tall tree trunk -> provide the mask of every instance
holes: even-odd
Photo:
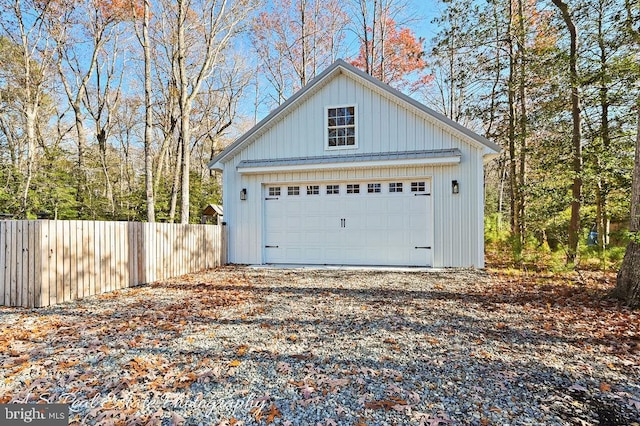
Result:
[[[520,222],[519,196],[518,173],[516,147],[516,78],[517,68],[513,39],[512,28],[513,18],[512,1],[509,4],[509,21],[507,31],[508,42],[509,60],[508,93],[508,128],[507,133],[509,149],[509,176],[510,190],[511,228],[514,241],[516,245],[515,249],[518,256],[520,255],[522,248],[522,238]]]
[[[577,253],[580,230],[580,213],[582,193],[582,165],[583,161],[582,157],[581,134],[581,110],[579,90],[579,81],[577,69],[577,31],[571,16],[568,5],[561,0],[551,0],[559,9],[570,35],[570,49],[569,64],[571,92],[572,114],[573,129],[572,130],[572,143],[573,151],[572,166],[574,174],[572,188],[571,214],[568,232],[568,240],[567,263],[574,263],[576,259]]]
[[[27,144],[27,160],[26,173],[24,181],[24,185],[21,196],[21,216],[26,219],[28,215],[29,206],[29,191],[33,177],[33,171],[36,152],[36,129],[37,105],[28,106],[25,112],[26,122]]]
[[[33,56],[34,50],[30,41],[30,35],[32,32],[27,28],[27,24],[24,19],[21,1],[17,0],[12,6],[15,13],[16,21],[19,30],[20,36],[22,63],[22,79],[25,98],[24,110],[22,112],[25,118],[27,150],[26,169],[21,196],[20,216],[27,218],[29,211],[29,192],[33,177],[37,143],[36,126],[40,109],[41,89],[44,79],[40,79],[36,75],[38,71],[33,69],[34,60]],[[46,64],[44,62],[51,58],[46,56],[45,61],[41,60],[39,64],[43,67],[40,72],[44,72]],[[46,13],[46,6],[42,13]]]
[[[100,162],[105,181],[105,197],[108,201],[110,210],[111,220],[115,219],[115,203],[113,193],[113,187],[110,176],[107,159],[107,135],[104,129],[101,129],[99,121],[96,121],[96,140],[97,138],[100,154]]]
[[[525,204],[526,164],[528,124],[527,119],[526,96],[526,87],[527,83],[526,72],[527,60],[526,43],[525,14],[523,0],[518,0],[518,49],[519,71],[518,85],[519,99],[519,138],[520,142],[519,153],[518,190],[517,205],[519,221],[519,228],[520,244],[524,245],[526,237]]]
[[[182,167],[181,169],[182,159],[182,143],[179,139],[178,146],[176,152],[176,157],[171,194],[170,201],[169,222],[174,223],[176,214],[177,204],[178,195],[180,186]]]
[[[190,181],[189,177],[190,165],[190,114],[191,110],[188,92],[188,80],[186,66],[186,50],[185,33],[188,8],[186,0],[179,0],[178,33],[178,49],[177,53],[178,69],[178,80],[180,99],[180,131],[182,146],[182,161],[181,166],[182,170],[181,177],[181,223],[185,224],[189,224],[189,217]]]
[[[601,3],[599,9],[600,15],[598,21],[598,45],[600,52],[600,84],[599,95],[601,114],[600,134],[603,152],[608,152],[610,148],[609,109],[610,104],[609,97],[609,89],[607,80],[609,72],[608,67],[607,45],[605,39],[605,30],[603,26],[605,6]],[[596,193],[596,224],[598,235],[598,245],[600,250],[604,251],[608,243],[608,222],[609,218],[607,204],[608,192],[604,187],[604,180],[602,168],[599,157],[596,160],[597,180]]]
[[[189,120],[190,108],[187,107],[183,110],[181,120],[182,146],[181,199],[181,223],[185,224],[189,224],[190,208],[190,157],[190,124]]]
[[[145,102],[145,120],[144,143],[145,188],[147,211],[147,218],[148,222],[155,222],[155,206],[154,187],[153,170],[152,147],[153,136],[152,133],[152,126],[151,81],[151,49],[149,33],[150,9],[149,0],[144,0],[143,40],[144,62],[144,80]]]
[[[307,8],[306,0],[300,0],[300,13],[301,35],[301,66],[300,79],[301,87],[305,86],[307,82],[307,63],[308,59],[307,54],[307,43],[306,30],[307,32],[306,23],[306,6]]]
[[[369,39],[369,34],[367,7],[367,0],[360,0],[360,10],[362,18],[362,34],[363,38],[364,52],[365,72],[370,75],[373,75],[373,72],[371,68],[371,57],[372,43]]]
[[[622,300],[632,307],[640,307],[640,94],[637,99],[636,107],[637,111],[637,127],[635,157],[632,185],[631,208],[631,216],[629,229],[633,237],[627,247],[624,259],[617,276],[617,280],[613,295]]]
[[[86,199],[86,190],[87,180],[85,162],[85,148],[87,145],[86,131],[84,127],[84,117],[80,110],[80,105],[72,107],[75,117],[75,126],[77,135],[78,153],[77,163],[78,171],[76,189],[77,189],[76,200],[78,204],[78,219],[85,219],[86,209],[87,211]]]

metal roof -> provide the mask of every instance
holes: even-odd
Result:
[[[214,164],[222,161],[231,156],[251,142],[253,136],[272,122],[278,116],[293,105],[301,98],[324,80],[338,75],[342,72],[346,72],[353,76],[363,79],[382,91],[398,98],[416,108],[434,119],[459,132],[495,153],[499,153],[503,148],[489,140],[430,108],[360,70],[340,58],[330,66],[268,115],[248,131],[227,147],[210,162],[208,167],[213,168]]]
[[[420,159],[430,158],[453,157],[461,157],[461,151],[456,148],[454,149],[432,150],[426,150],[399,152],[357,154],[324,156],[277,159],[244,160],[239,163],[237,168],[279,166],[296,165],[338,163],[393,160]]]

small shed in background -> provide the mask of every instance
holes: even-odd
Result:
[[[201,224],[221,224],[223,221],[223,207],[220,205],[214,204],[210,204],[202,211],[202,215]]]

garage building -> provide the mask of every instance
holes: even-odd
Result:
[[[357,69],[344,61],[338,60],[212,160],[210,167],[223,173],[223,202],[229,238],[228,262],[243,264],[307,264],[460,267],[484,267],[483,196],[484,163],[499,153],[499,146]]]

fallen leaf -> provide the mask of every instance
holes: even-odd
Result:
[[[238,356],[242,356],[245,355],[245,354],[249,348],[249,346],[245,345],[241,345],[237,350],[237,354]]]
[[[177,426],[181,425],[185,423],[185,419],[181,416],[178,414],[174,412],[172,412],[171,417],[171,423],[172,425]]]
[[[273,423],[277,417],[282,417],[281,413],[275,405],[276,404],[272,404],[267,415],[266,420],[265,420],[267,424]]]
[[[233,360],[228,364],[230,368],[231,367],[238,367],[241,363],[241,361],[239,360]]]

